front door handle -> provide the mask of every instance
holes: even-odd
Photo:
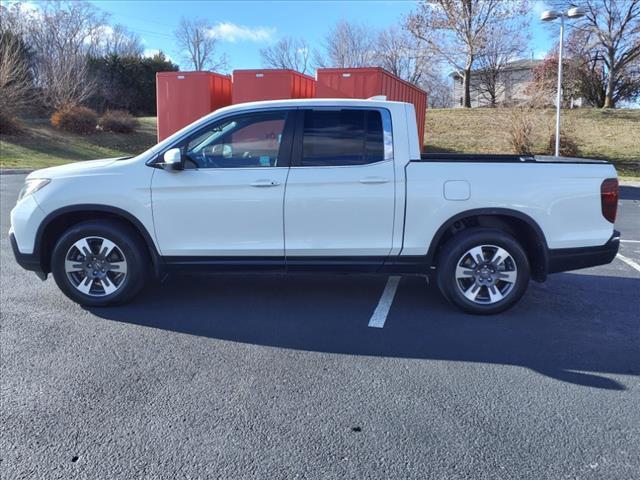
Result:
[[[280,182],[274,180],[266,179],[263,179],[252,182],[251,185],[253,187],[274,187],[280,185]]]
[[[359,182],[363,184],[381,184],[388,183],[389,179],[381,177],[368,177],[361,179]]]

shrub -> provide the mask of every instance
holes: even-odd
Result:
[[[52,126],[58,129],[75,133],[86,134],[95,132],[97,121],[97,115],[95,111],[85,107],[79,106],[70,106],[62,108],[54,113],[51,118],[51,122]]]
[[[0,134],[9,135],[18,135],[24,133],[24,129],[22,125],[18,119],[14,116],[10,115],[0,112]]]
[[[502,128],[504,128],[508,136],[508,141],[514,154],[521,155],[529,155],[533,153],[535,131],[539,121],[537,112],[534,109],[526,107],[514,107],[506,111],[506,115],[502,120]]]
[[[138,120],[125,110],[107,110],[100,119],[98,125],[102,130],[107,131],[121,133],[132,133],[139,125]]]
[[[580,155],[579,147],[573,138],[565,133],[561,131],[560,142],[560,155],[567,157],[576,157]],[[555,132],[550,135],[548,146],[546,153],[550,155],[555,155]]]

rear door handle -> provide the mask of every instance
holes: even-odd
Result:
[[[368,177],[361,179],[359,182],[363,184],[381,184],[388,183],[389,179],[381,177]]]
[[[252,188],[253,187],[274,187],[280,185],[280,182],[273,180],[265,179],[261,179],[263,180],[258,180],[251,183]]]

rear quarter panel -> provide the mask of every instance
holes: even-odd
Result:
[[[412,162],[406,166],[406,215],[402,255],[424,255],[438,229],[452,217],[465,211],[482,208],[501,208],[515,210],[528,216],[538,224],[544,233],[548,247],[553,249],[604,245],[612,235],[613,225],[604,218],[601,212],[600,185],[605,178],[617,177],[616,172],[612,165],[602,164],[504,163]],[[445,181],[464,180],[470,185],[470,197],[465,200],[446,200],[444,193]]]

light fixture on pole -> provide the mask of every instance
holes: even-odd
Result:
[[[560,149],[560,117],[561,111],[562,89],[563,48],[564,32],[564,22],[565,18],[574,19],[579,18],[584,16],[584,10],[579,7],[569,9],[566,13],[551,10],[545,11],[540,15],[540,19],[546,22],[560,19],[560,30],[559,51],[557,88],[556,111],[555,153],[558,158]]]

